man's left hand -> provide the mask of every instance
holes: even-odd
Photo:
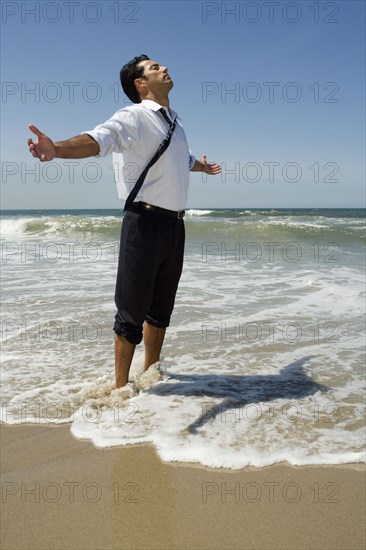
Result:
[[[200,162],[202,165],[202,172],[203,172],[210,175],[216,175],[220,173],[221,171],[221,167],[219,164],[212,162],[208,163],[206,159],[206,156],[201,156],[200,158]]]

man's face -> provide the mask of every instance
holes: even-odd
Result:
[[[146,86],[148,90],[158,94],[160,94],[171,90],[174,84],[168,73],[168,68],[163,66],[152,60],[144,60],[138,64],[144,68],[143,78],[137,80],[142,82],[144,86]]]

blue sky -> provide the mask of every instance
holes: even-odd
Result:
[[[182,118],[190,147],[198,155],[223,164],[223,175],[205,178],[202,174],[192,174],[188,206],[201,208],[362,207],[365,199],[364,163],[365,99],[364,65],[365,61],[365,5],[363,1],[231,2],[174,1],[164,2],[74,1],[2,2],[2,112],[1,135],[2,172],[1,195],[3,209],[90,208],[118,208],[124,205],[118,199],[111,168],[113,158],[80,160],[74,166],[60,158],[49,166],[37,163],[27,152],[28,123],[34,123],[55,141],[65,139],[92,128],[128,103],[119,86],[119,70],[124,63],[142,52],[168,67],[175,85],[170,95],[171,105]]]

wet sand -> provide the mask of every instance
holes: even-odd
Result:
[[[151,445],[97,449],[92,443],[75,439],[70,433],[70,425],[54,426],[1,426],[2,503],[1,508],[1,548],[5,550],[118,549],[176,549],[325,550],[356,550],[365,548],[365,466],[358,464],[335,466],[318,466],[298,467],[282,464],[264,468],[247,468],[239,471],[203,468],[198,465],[163,464]]]

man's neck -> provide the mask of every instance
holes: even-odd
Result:
[[[154,101],[162,106],[166,107],[169,109],[170,108],[169,99],[167,95],[158,96],[151,92],[149,92],[149,94],[142,99],[149,99],[153,101]]]

